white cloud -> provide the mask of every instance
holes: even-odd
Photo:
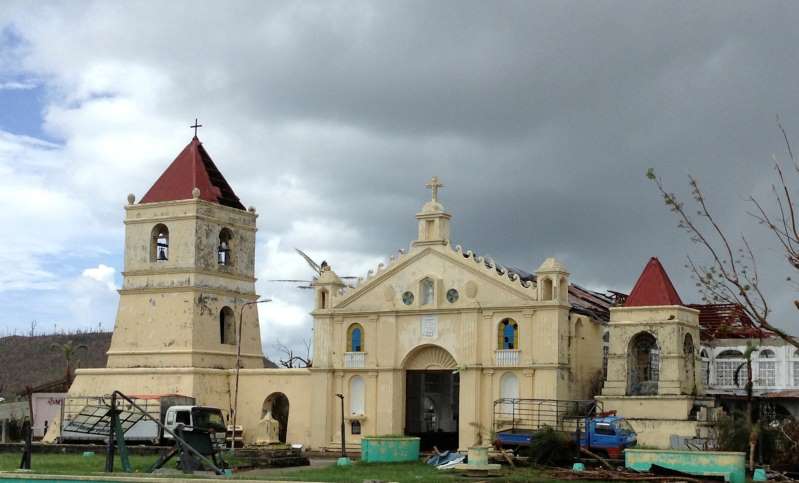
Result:
[[[117,303],[119,298],[116,292],[113,279],[114,269],[104,265],[99,265],[98,267],[85,269],[80,276],[64,283],[66,297],[59,302],[65,303],[69,311],[70,315],[65,324],[72,327],[89,328],[95,328],[100,324],[107,329],[113,326]]]
[[[29,81],[7,81],[3,82],[0,82],[0,90],[30,90],[36,88],[37,84],[33,82]]]
[[[105,283],[110,291],[115,291],[117,287],[115,280],[116,269],[103,264],[101,264],[96,267],[83,270],[82,275],[98,282]]]
[[[79,246],[85,254],[92,252],[109,238],[99,227],[89,204],[58,181],[65,176],[63,152],[56,145],[25,136],[19,136],[0,131],[0,191],[3,195],[0,199],[0,225],[8,228],[5,246],[0,252],[0,264],[7,268],[0,272],[0,291],[26,289],[50,289],[59,278],[58,270],[50,265],[49,258],[63,254]]]
[[[368,270],[374,269],[383,258],[344,249],[347,239],[359,236],[357,229],[342,222],[333,221],[328,224],[313,220],[296,220],[284,237],[274,236],[259,244],[258,263],[260,269],[258,273],[258,291],[263,297],[273,299],[270,303],[259,305],[259,313],[264,350],[273,358],[277,357],[274,345],[278,342],[304,351],[304,343],[312,341],[312,319],[309,313],[313,306],[313,290],[304,289],[313,278],[315,274],[302,257],[295,252],[294,248],[300,248],[319,264],[325,259],[340,276],[364,276]],[[273,280],[301,280],[298,282],[277,282]],[[343,240],[330,240],[340,233]],[[341,249],[323,249],[327,245]]]

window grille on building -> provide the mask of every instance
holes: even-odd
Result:
[[[764,361],[759,361],[758,384],[765,386],[776,386],[776,363],[773,361],[766,362]]]
[[[758,384],[764,386],[772,386],[776,385],[776,368],[775,353],[770,350],[766,349],[761,351],[758,356]]]
[[[721,386],[736,387],[734,381],[734,374],[737,367],[746,362],[743,359],[739,360],[716,360],[716,385]],[[745,365],[740,369],[738,381],[741,388],[745,387],[747,379],[747,369]]]

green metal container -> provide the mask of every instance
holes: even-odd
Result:
[[[639,471],[648,471],[653,464],[699,476],[724,476],[725,480],[731,483],[746,483],[745,453],[741,452],[667,450],[626,449],[624,453],[626,467]]]
[[[371,437],[367,436],[362,438],[361,443],[361,461],[369,463],[376,462],[401,462],[418,461],[420,450],[420,438],[416,437],[394,436],[377,436]]]

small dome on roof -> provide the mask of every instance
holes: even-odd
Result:
[[[423,213],[428,212],[441,212],[445,210],[442,204],[435,200],[428,201],[423,207],[422,210]]]
[[[318,284],[325,284],[344,285],[343,283],[334,271],[328,265],[324,265],[322,269],[318,278],[315,283]]]
[[[553,257],[548,257],[541,265],[536,272],[567,272],[566,266]]]

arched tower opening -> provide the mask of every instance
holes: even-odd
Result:
[[[627,391],[628,395],[654,395],[658,393],[658,388],[660,365],[660,348],[654,335],[648,332],[640,332],[631,339],[628,350],[628,387]]]

